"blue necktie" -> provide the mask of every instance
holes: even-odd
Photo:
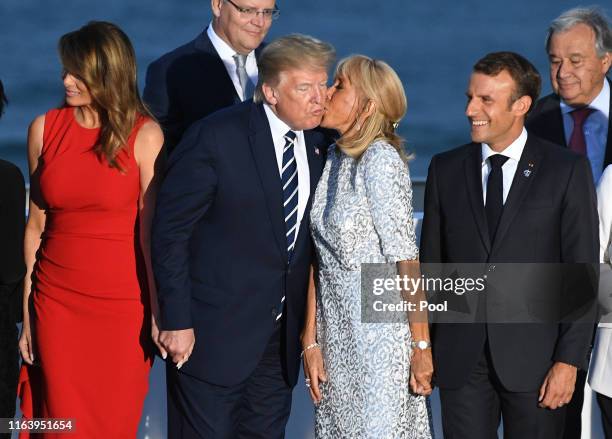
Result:
[[[296,141],[296,134],[292,131],[288,131],[284,136],[286,143],[283,151],[281,179],[283,191],[283,201],[285,221],[286,237],[286,242],[288,257],[289,262],[294,251],[295,239],[297,234],[298,192],[298,173],[294,150],[294,145]]]
[[[292,131],[288,131],[285,135],[285,145],[283,151],[282,162],[281,181],[283,193],[283,207],[285,220],[286,240],[286,245],[289,263],[293,254],[297,232],[298,202],[298,171],[294,151],[294,147],[296,140],[296,134]],[[282,316],[282,309],[285,299],[284,295],[281,300],[281,311],[276,318],[277,322]]]

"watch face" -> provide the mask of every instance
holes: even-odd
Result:
[[[417,343],[418,348],[422,350],[427,349],[429,344],[427,341],[422,340]]]

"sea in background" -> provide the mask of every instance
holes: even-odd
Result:
[[[579,4],[568,0],[460,1],[372,0],[276,0],[282,15],[273,25],[267,40],[292,32],[308,33],[333,44],[340,57],[360,53],[386,61],[397,71],[404,84],[409,104],[408,112],[399,129],[415,158],[410,165],[413,178],[421,180],[426,176],[428,164],[434,154],[469,141],[469,128],[464,115],[465,91],[472,65],[487,52],[505,50],[516,51],[531,60],[543,76],[543,95],[550,92],[544,40],[548,23],[561,12]],[[107,20],[118,24],[132,39],[138,58],[140,89],[143,85],[147,65],[162,54],[194,38],[210,21],[210,1],[204,0],[0,0],[0,74],[10,101],[0,125],[0,158],[15,162],[27,176],[26,145],[27,126],[34,117],[60,104],[63,90],[56,47],[59,37],[91,20]],[[139,436],[144,439],[163,438],[166,429],[163,363],[157,360],[151,376],[151,388],[144,407]],[[292,413],[286,436],[291,439],[312,438],[312,405],[300,384],[294,394]],[[597,410],[592,413],[593,430],[585,431],[583,438],[602,438]],[[441,437],[438,398],[434,395],[432,402],[437,437]],[[101,351],[101,355],[113,355],[111,346]],[[606,12],[610,15],[612,9],[606,0]]]
[[[358,53],[385,60],[397,71],[405,86],[409,104],[408,112],[399,129],[416,158],[411,164],[412,177],[425,177],[431,155],[469,141],[469,128],[464,115],[466,85],[473,63],[489,51],[511,50],[522,54],[532,61],[543,75],[543,94],[550,91],[544,41],[548,23],[563,10],[576,6],[577,2],[568,0],[460,1],[441,1],[390,0],[378,2],[367,0],[277,0],[282,15],[274,23],[267,39],[294,32],[307,33],[332,43],[341,57]],[[139,84],[142,90],[147,65],[162,54],[194,38],[210,21],[209,0],[0,0],[0,75],[10,101],[0,125],[0,157],[18,164],[26,175],[26,144],[27,126],[34,117],[59,104],[63,95],[56,45],[59,37],[91,20],[109,20],[119,25],[131,38],[138,56]]]

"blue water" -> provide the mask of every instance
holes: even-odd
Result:
[[[409,111],[399,128],[417,159],[411,164],[413,176],[425,176],[431,155],[469,140],[468,127],[463,113],[465,100],[464,93],[471,67],[475,61],[487,52],[499,50],[514,50],[528,57],[544,76],[544,92],[550,91],[543,43],[547,24],[562,11],[577,4],[573,0],[516,0],[512,2],[466,0],[457,2],[434,0],[428,2],[411,0],[390,0],[379,2],[368,0],[277,0],[282,15],[273,25],[268,39],[291,32],[307,33],[333,43],[340,57],[353,53],[361,53],[387,61],[397,70],[403,81],[409,101]],[[202,0],[60,0],[1,0],[0,5],[0,77],[4,83],[11,103],[0,123],[0,157],[17,163],[26,172],[25,144],[28,124],[34,117],[59,103],[63,92],[56,49],[57,41],[61,35],[93,19],[110,20],[121,26],[131,38],[138,56],[140,87],[144,86],[145,68],[153,59],[196,36],[210,20],[209,2]]]
[[[478,58],[491,51],[510,50],[519,52],[532,61],[544,76],[544,94],[549,92],[546,57],[543,46],[547,24],[562,11],[577,5],[575,0],[454,1],[390,0],[378,2],[370,0],[277,0],[282,12],[280,19],[274,23],[268,39],[292,32],[308,33],[334,44],[340,56],[361,53],[385,60],[397,70],[404,83],[409,101],[409,112],[399,128],[417,158],[411,164],[413,176],[424,177],[431,155],[469,140],[468,126],[463,114],[465,101],[464,92],[471,67]],[[210,21],[209,0],[0,0],[0,74],[11,102],[0,124],[0,157],[15,162],[27,173],[25,144],[28,124],[36,116],[61,102],[63,92],[56,50],[57,41],[61,35],[93,19],[113,21],[122,27],[131,38],[138,56],[140,85],[142,89],[146,66],[158,56],[195,37]],[[165,424],[163,372],[161,362],[157,362],[152,375],[150,393],[146,401],[139,437],[162,438]],[[294,392],[294,408],[288,430],[289,438],[312,438],[312,407],[302,386]],[[440,438],[439,408],[434,397],[434,415],[437,432]],[[598,413],[593,412],[594,428],[599,428]],[[603,437],[598,429],[591,437]]]

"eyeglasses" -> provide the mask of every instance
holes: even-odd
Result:
[[[264,19],[271,20],[277,19],[280,14],[280,10],[276,7],[272,9],[259,9],[247,7],[247,8],[239,6],[231,0],[225,0],[226,2],[231,4],[243,17],[251,19],[255,18],[258,14],[262,15]]]

